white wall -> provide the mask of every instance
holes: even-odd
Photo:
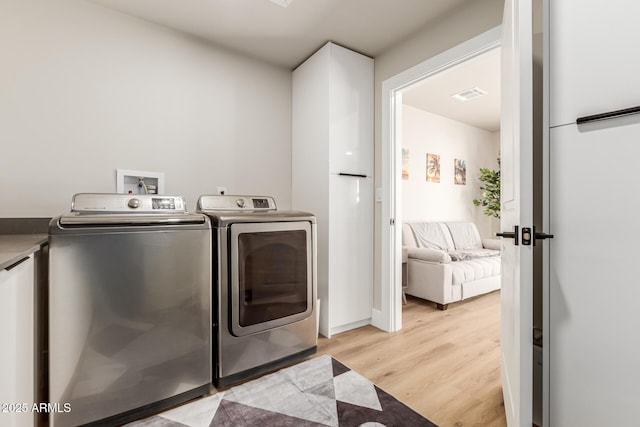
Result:
[[[472,200],[481,196],[479,167],[498,169],[497,158],[499,151],[499,133],[484,130],[403,104],[402,116],[403,120],[403,148],[409,149],[409,180],[402,180],[402,214],[404,222],[421,221],[466,221],[476,223],[483,239],[492,237],[499,226],[498,220],[487,217],[482,213],[483,209],[473,205]],[[426,156],[427,152],[440,155],[441,169],[440,183],[426,182]],[[467,178],[466,185],[454,185],[454,162],[455,158],[465,160],[467,168]]]
[[[466,3],[449,15],[438,20],[406,40],[394,46],[387,51],[375,58],[375,187],[381,187],[382,167],[381,125],[381,96],[382,82],[422,62],[501,24],[504,4],[504,0],[473,0]],[[374,308],[380,309],[381,303],[381,277],[382,263],[389,261],[381,259],[381,208],[378,202],[375,209],[375,253]]]
[[[289,208],[291,196],[291,72],[234,54],[166,28],[79,0],[3,0],[0,4],[0,177],[0,217],[52,216],[68,211],[72,195],[78,192],[115,192],[115,170],[119,168],[165,172],[166,193],[185,195],[189,209],[194,209],[197,195],[214,193],[217,186],[227,186],[228,192],[273,195],[281,208]]]

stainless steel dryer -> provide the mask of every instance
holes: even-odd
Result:
[[[182,197],[152,195],[92,194],[76,194],[73,199],[71,213],[51,220],[49,231],[50,256],[49,313],[49,358],[50,402],[59,406],[50,415],[50,426],[119,425],[209,392],[211,381],[211,243],[210,222],[206,216],[186,212]]]
[[[316,352],[317,343],[316,290],[316,220],[313,214],[294,211],[278,211],[273,198],[267,197],[222,195],[218,196],[200,196],[196,211],[210,216],[212,227],[213,257],[213,287],[214,385],[225,386],[273,370],[304,358]]]

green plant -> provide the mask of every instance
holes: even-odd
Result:
[[[483,190],[481,199],[473,199],[473,204],[476,206],[484,206],[484,213],[486,216],[500,218],[500,169],[496,170],[485,168],[480,168],[480,180],[485,184],[479,188]],[[500,157],[498,157],[498,165],[500,168]]]

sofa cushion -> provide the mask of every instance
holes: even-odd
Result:
[[[483,279],[485,278],[499,275],[501,270],[500,265],[500,257],[493,257],[479,258],[451,263],[452,273],[452,285],[460,285],[466,282]]]
[[[452,259],[447,252],[435,249],[427,248],[408,248],[408,257],[412,259],[418,259],[424,261],[434,262],[439,263],[450,263]]]
[[[419,248],[426,248],[443,250],[448,251],[455,249],[454,243],[447,227],[444,223],[432,222],[419,222],[417,223],[408,223],[411,229],[416,243]]]
[[[491,257],[500,255],[500,251],[489,249],[470,249],[466,250],[461,250],[449,251],[448,253],[452,261],[461,261],[479,258]]]
[[[408,223],[404,223],[402,227],[402,246],[405,247],[412,248],[416,248],[417,246],[412,228],[411,227]]]
[[[446,225],[451,234],[452,239],[456,250],[477,249],[482,248],[482,240],[475,224],[470,222],[447,222]]]
[[[483,239],[482,244],[483,247],[487,249],[500,250],[501,250],[501,243],[502,243],[500,239]]]

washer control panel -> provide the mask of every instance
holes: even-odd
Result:
[[[184,200],[181,196],[137,195],[86,193],[75,194],[72,203],[72,212],[92,212],[115,213],[131,212],[150,213],[182,213],[186,212],[186,206]]]
[[[152,200],[152,208],[160,210],[176,210],[176,197],[153,197]]]

